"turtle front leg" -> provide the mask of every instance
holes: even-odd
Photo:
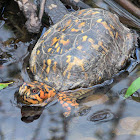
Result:
[[[66,91],[62,92],[60,92],[56,95],[58,95],[58,99],[60,103],[62,106],[66,111],[64,114],[65,117],[68,117],[69,116],[71,112],[71,108],[72,106],[77,107],[79,105],[76,101],[76,99],[73,95],[72,96],[70,92]]]

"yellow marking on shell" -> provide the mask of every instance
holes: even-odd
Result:
[[[37,55],[41,54],[40,53],[40,50],[37,50]]]
[[[53,71],[56,72],[56,68],[57,62],[56,61],[54,62]]]
[[[50,29],[44,33],[43,37],[46,37],[51,31],[51,29]]]
[[[67,78],[69,79],[71,74],[70,72],[72,68],[72,67],[76,65],[81,67],[82,71],[85,71],[84,66],[84,60],[82,59],[80,59],[76,57],[75,56],[73,62],[70,62],[71,58],[70,54],[68,57],[67,55],[67,61],[65,61],[69,64],[68,65],[65,70],[63,74],[65,76],[67,72],[68,74]]]
[[[51,46],[52,46],[57,42],[58,42],[59,39],[56,37],[54,37],[52,41]]]
[[[76,19],[75,21],[77,24],[79,20]]]
[[[87,37],[86,35],[82,37],[83,41],[82,39],[83,42],[86,41],[88,36]]]
[[[65,28],[64,28],[60,31],[65,31],[67,29]]]
[[[69,44],[70,40],[69,39],[65,40],[61,39],[63,40],[60,40],[60,44],[61,42],[64,46]]]
[[[31,70],[33,74],[35,72],[36,73],[36,66],[35,66],[35,62],[36,62],[36,57],[38,57],[35,55],[32,57],[32,63],[34,63],[34,65],[31,67]],[[34,67],[35,67],[35,68]]]
[[[87,12],[83,14],[84,16],[91,12],[93,10],[88,10]]]
[[[72,27],[71,32],[78,32],[80,30],[73,28]]]
[[[70,18],[66,23],[65,25],[66,27],[69,26],[72,21]]]
[[[59,46],[56,51],[57,52],[59,52],[60,48]]]
[[[109,51],[103,46],[103,42],[99,41],[98,44],[98,45],[102,47],[104,51],[104,53],[107,53]]]
[[[110,24],[110,27],[113,29],[115,29],[113,25]]]
[[[45,46],[44,44],[43,48],[47,47]]]
[[[58,41],[55,46],[55,48],[57,48],[59,44]]]
[[[69,72],[67,76],[67,79],[70,79],[71,73]]]
[[[78,13],[78,15],[81,15],[84,11],[85,13],[85,8],[84,10],[80,10]]]
[[[88,75],[89,74],[85,73],[85,79],[88,79]]]
[[[47,74],[50,72],[51,59],[48,59],[47,62],[48,66],[46,70]]]
[[[76,48],[80,50],[82,49],[82,46],[80,45]]]
[[[45,81],[48,81],[48,78],[46,76]]]
[[[101,23],[102,19],[98,19],[97,22],[100,23]]]
[[[53,49],[51,48],[49,48],[48,51],[49,52]]]
[[[113,39],[114,37],[113,33],[110,28],[105,21],[100,23],[109,31],[109,32],[112,37]]]
[[[71,59],[71,55],[68,55],[67,58],[66,62],[69,63]]]
[[[60,54],[62,54],[63,49],[61,49]]]
[[[96,12],[98,11],[92,13],[92,15],[94,15],[99,13],[101,12]]]
[[[36,73],[36,65],[34,65],[33,68],[33,73]]]
[[[118,32],[117,31],[115,37],[117,40],[118,36]]]
[[[94,44],[94,40],[91,38],[88,39],[88,40],[91,44],[91,45],[94,49],[98,51],[99,45]]]
[[[102,19],[98,19],[97,22],[102,24],[109,32],[113,39],[114,37],[113,32],[112,32],[110,27],[109,27],[105,21],[102,22]]]
[[[40,43],[40,44],[44,42],[44,41],[43,39]]]
[[[43,71],[42,72],[45,70],[46,66],[45,62],[47,61],[43,60],[43,68],[42,66]]]
[[[85,22],[83,22],[79,24],[78,27],[79,28],[83,27],[84,25],[85,27]]]

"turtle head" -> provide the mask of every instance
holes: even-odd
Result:
[[[43,83],[42,83],[35,81],[34,82],[26,83],[22,83],[24,84],[20,87],[19,92],[20,95],[23,101],[21,102],[28,104],[39,104],[43,105],[43,104],[43,103],[47,103],[45,104],[44,105],[45,105],[55,96],[56,92],[55,89],[54,89],[51,87]]]

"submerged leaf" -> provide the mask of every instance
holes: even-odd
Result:
[[[134,81],[132,83],[129,87],[126,92],[125,97],[126,98],[130,96],[140,88],[140,77],[138,78]]]
[[[8,85],[13,83],[14,82],[10,82],[8,83],[0,83],[0,90],[8,86]]]

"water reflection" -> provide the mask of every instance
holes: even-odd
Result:
[[[88,121],[89,119],[89,121],[98,123],[103,122],[109,121],[113,119],[114,117],[115,119],[115,116],[110,110],[106,109],[105,110],[101,110],[94,113],[87,118]]]
[[[40,107],[26,106],[22,106],[21,109],[21,120],[26,123],[30,123],[39,118],[42,113],[44,109],[44,107]]]

